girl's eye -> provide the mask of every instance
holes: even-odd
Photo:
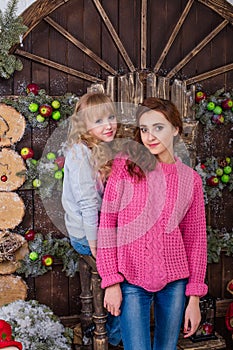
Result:
[[[98,119],[94,122],[97,124],[100,124],[102,121],[102,119]]]
[[[116,119],[115,115],[111,115],[107,118],[110,120],[115,120]]]

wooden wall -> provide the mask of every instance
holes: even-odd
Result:
[[[121,75],[130,71],[120,51],[96,8],[93,0],[54,1],[50,2],[38,0],[34,6],[34,18],[28,11],[24,15],[25,24],[32,23],[37,17],[41,19],[28,34],[24,40],[24,47],[20,49],[40,57],[45,58],[96,78],[105,81],[109,73],[97,63],[63,36],[43,19],[43,9],[50,6],[51,12],[46,14],[76,38],[83,43]],[[232,16],[231,7],[225,7],[225,1],[193,1],[191,8],[180,30],[159,69],[158,75],[165,76],[174,67],[214,29],[223,21],[224,17],[219,14],[224,7],[230,22],[196,55],[173,77],[184,80],[232,63],[233,53],[232,39],[233,35]],[[8,80],[0,79],[0,96],[25,94],[26,85],[31,82],[35,82],[50,95],[57,96],[70,92],[80,95],[84,94],[91,82],[73,75],[37,62],[33,59],[21,57],[25,68],[20,72],[16,72],[13,77]],[[147,0],[147,26],[146,71],[152,71],[170,37],[181,15],[188,3],[188,0]],[[117,33],[136,70],[141,70],[141,0],[101,0],[101,4]],[[58,265],[53,272],[36,279],[29,279],[30,291],[29,296],[51,305],[57,314],[71,314],[79,312],[79,300],[74,307],[72,302],[79,293],[78,275],[75,281],[65,278],[62,274]],[[53,224],[47,216],[40,198],[31,190],[18,190],[26,206],[26,214],[21,227],[32,227],[37,231],[45,234],[50,231],[61,238],[62,234]],[[201,146],[206,137],[204,127],[199,127],[199,141],[197,145],[197,155],[201,158],[211,155],[220,156],[227,154],[232,156],[232,144],[226,142],[232,135],[231,127],[227,126],[218,131],[212,131],[211,142],[206,148]],[[208,281],[211,293],[216,297],[229,298],[225,288],[227,283],[232,277],[232,258],[228,258],[223,255],[219,264],[211,264],[208,268]],[[224,227],[232,229],[232,196],[227,196],[221,200],[216,208],[216,202],[207,209],[208,223],[219,228]],[[44,129],[32,128],[28,126],[24,136],[17,146],[18,150],[25,146],[31,146],[35,152],[35,158],[40,158],[47,140],[55,128],[55,123]],[[207,93],[212,93],[223,87],[228,91],[233,88],[233,70],[226,71],[197,83],[197,88],[200,84]],[[209,3],[218,4],[220,8],[219,12],[205,4]],[[53,3],[56,10],[52,11]],[[64,306],[68,299],[68,306]]]

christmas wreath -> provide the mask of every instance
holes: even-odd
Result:
[[[56,152],[49,152],[45,154],[38,160],[31,158],[35,155],[32,149],[27,147],[21,148],[21,156],[25,159],[27,167],[26,172],[18,173],[18,175],[26,175],[26,181],[23,186],[24,189],[34,189],[39,193],[42,200],[47,198],[51,198],[55,191],[57,193],[61,193],[63,184],[64,166],[65,159],[61,149]]]
[[[198,120],[209,129],[213,129],[217,126],[229,123],[233,123],[233,91],[229,92],[224,92],[224,89],[220,89],[213,94],[209,96],[204,92],[200,91],[196,92],[195,101],[196,102],[194,106],[195,114],[196,119]]]
[[[35,127],[44,128],[48,125],[49,119],[59,123],[64,120],[73,113],[74,107],[78,99],[78,97],[71,93],[68,93],[63,96],[54,97],[47,95],[45,90],[40,88],[37,84],[28,84],[26,88],[27,95],[23,96],[8,98],[2,97],[0,102],[4,103],[13,107],[25,117],[31,127]]]
[[[195,170],[199,173],[202,179],[205,202],[208,205],[209,199],[213,199],[216,197],[222,197],[222,192],[226,187],[231,192],[233,188],[233,158],[229,157],[228,156],[222,159],[218,159],[212,156],[212,157],[207,158],[204,162],[200,162],[195,166]]]
[[[55,259],[62,262],[63,266],[62,272],[63,270],[68,277],[73,277],[78,270],[78,264],[79,256],[78,254],[69,243],[69,239],[65,237],[60,239],[52,237],[52,233],[49,233],[45,236],[39,233],[37,233],[32,229],[30,229],[25,232],[24,236],[28,243],[29,251],[28,253],[21,262],[21,266],[16,270],[17,274],[24,274],[26,278],[27,276],[35,277],[44,274],[52,269]]]
[[[218,263],[219,261],[221,252],[225,252],[223,253],[228,256],[233,256],[233,228],[231,232],[227,232],[226,229],[218,230],[220,229],[212,228],[211,226],[207,226],[207,230],[208,250],[208,263]]]

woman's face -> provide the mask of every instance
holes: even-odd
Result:
[[[174,127],[165,117],[160,111],[151,110],[146,112],[140,117],[139,124],[140,133],[143,144],[149,149],[149,151],[157,157],[159,161],[166,163],[174,162],[173,149],[173,142],[174,138],[178,133],[179,129]]]
[[[117,129],[117,121],[116,116],[112,114],[105,111],[105,112],[100,114],[98,113],[91,119],[93,120],[88,120],[86,124],[87,128],[87,130],[91,136],[93,136],[99,140],[105,142],[109,142],[113,140],[115,136]]]

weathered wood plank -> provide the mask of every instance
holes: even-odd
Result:
[[[154,68],[154,71],[157,73],[163,62],[165,58],[168,53],[170,48],[174,41],[176,37],[190,10],[194,0],[189,0],[184,10],[176,24],[172,33],[163,51]]]
[[[81,50],[87,55],[95,61],[101,66],[113,75],[116,74],[118,73],[104,61],[97,55],[87,47],[80,41],[73,36],[61,26],[51,18],[49,17],[47,17],[43,19],[57,30],[60,33],[72,43]]]
[[[124,59],[128,67],[131,72],[135,71],[135,68],[130,58],[121,41],[117,33],[110,20],[102,6],[99,1],[100,0],[93,0],[94,4],[95,4],[97,9],[110,33],[115,43],[118,48],[120,53]]]
[[[190,78],[186,80],[185,81],[187,85],[193,84],[207,79],[227,72],[233,70],[233,63],[231,63],[229,64],[218,68],[201,74]]]
[[[91,76],[87,74],[76,70],[65,66],[56,62],[49,60],[43,57],[38,56],[22,50],[17,49],[15,53],[19,55],[20,56],[26,57],[32,60],[40,63],[46,66],[54,68],[61,71],[80,78],[93,82],[102,82],[104,81],[96,77]]]
[[[147,0],[142,0],[141,7],[142,5],[141,12],[141,69],[145,69],[147,66]]]
[[[28,31],[24,34],[24,38],[32,31],[43,18],[47,16],[56,9],[61,6],[69,0],[38,0],[35,2],[23,12],[22,16],[24,24],[28,27]]]
[[[167,74],[167,78],[171,78],[184,66],[196,55],[216,36],[229,22],[226,20],[225,20],[217,27],[207,36],[189,53]]]
[[[219,14],[224,18],[231,22],[233,25],[233,16],[232,5],[230,5],[227,1],[223,0],[198,0],[199,2],[205,4],[203,5],[207,6]]]

